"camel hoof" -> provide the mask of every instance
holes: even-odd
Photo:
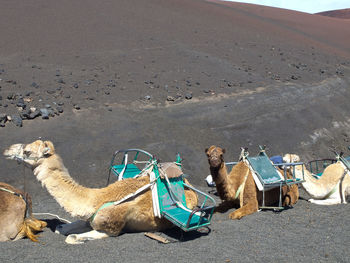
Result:
[[[76,234],[72,234],[68,236],[67,237],[65,240],[66,243],[71,244],[83,244],[84,242],[78,239],[78,236]]]
[[[242,218],[242,216],[233,212],[234,213],[229,214],[229,218],[233,220],[238,219],[238,220]]]
[[[58,234],[64,234],[62,233],[63,227],[63,225],[58,225],[55,230],[55,233]]]

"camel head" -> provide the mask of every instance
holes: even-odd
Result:
[[[221,165],[224,161],[223,154],[225,153],[225,149],[213,145],[211,146],[205,150],[206,155],[207,153],[208,160],[210,167],[215,168],[220,168]]]
[[[291,163],[300,162],[300,157],[298,155],[294,154],[285,154],[283,157],[283,161],[286,163]]]
[[[7,149],[3,152],[7,159],[18,160],[16,161],[22,162],[28,166],[33,168],[37,165],[39,161],[52,155],[55,153],[55,150],[52,142],[48,141],[37,140],[30,144],[16,144],[12,145]]]

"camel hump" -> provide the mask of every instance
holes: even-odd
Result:
[[[160,163],[159,166],[160,176],[163,177],[164,177],[164,174],[166,174],[168,178],[173,178],[180,177],[183,173],[180,167],[174,163],[172,162],[166,162],[164,163]]]

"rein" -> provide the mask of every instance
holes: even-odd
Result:
[[[3,191],[4,191],[19,197],[25,202],[26,205],[25,214],[26,219],[28,216],[29,206],[26,198],[21,194],[13,191],[6,188],[0,187],[0,190]]]

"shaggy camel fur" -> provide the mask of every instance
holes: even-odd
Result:
[[[229,175],[223,157],[225,150],[216,146],[212,146],[205,151],[207,155],[211,174],[215,182],[218,193],[222,202],[216,209],[217,212],[224,212],[231,208],[240,208],[228,214],[230,219],[239,219],[245,216],[253,213],[257,211],[262,202],[262,193],[258,190],[251,172],[248,166],[242,161],[233,167]],[[289,187],[285,186],[282,187],[283,206],[291,206],[295,204],[299,197],[298,187],[295,184]],[[265,205],[272,205],[278,202],[279,198],[279,188],[265,192]],[[242,183],[241,191],[237,193]]]
[[[33,217],[31,212],[32,208],[32,202],[30,196],[22,191],[11,186],[5,183],[0,182],[0,242],[5,241],[15,241],[22,238],[27,237],[33,241],[37,242],[37,235],[34,233],[41,231],[47,225],[46,222],[37,219]],[[26,216],[28,210],[29,217]]]
[[[151,192],[149,188],[132,199],[117,205],[112,205],[101,209],[101,206],[106,203],[120,200],[126,196],[133,193],[142,187],[150,183],[150,176],[145,176],[134,179],[127,179],[122,181],[118,181],[103,188],[87,188],[80,185],[71,178],[59,155],[55,153],[55,149],[52,142],[38,140],[30,144],[25,145],[21,144],[16,144],[9,147],[3,154],[10,159],[14,159],[21,160],[33,170],[35,176],[63,208],[73,216],[77,216],[87,221],[87,225],[91,226],[93,230],[85,233],[77,234],[70,234],[66,239],[66,243],[77,244],[88,240],[104,238],[110,236],[118,236],[122,231],[145,231],[162,230],[173,226],[170,222],[165,219],[154,216]],[[198,199],[196,193],[190,189],[185,189],[185,193],[187,205],[190,209],[194,208],[197,204]],[[73,229],[76,224],[79,228],[81,223],[73,224],[73,226],[69,226],[67,231],[60,229],[59,232],[64,233]]]
[[[305,191],[313,198],[308,200],[309,202],[321,205],[330,205],[337,204],[346,203],[346,197],[350,195],[350,176],[349,172],[341,162],[339,162],[329,165],[324,171],[321,177],[317,179],[304,166],[304,172],[305,182],[301,184]],[[282,158],[286,162],[296,162],[300,161],[299,156],[294,154],[287,154]],[[296,178],[302,178],[302,167],[295,167],[295,174]]]

